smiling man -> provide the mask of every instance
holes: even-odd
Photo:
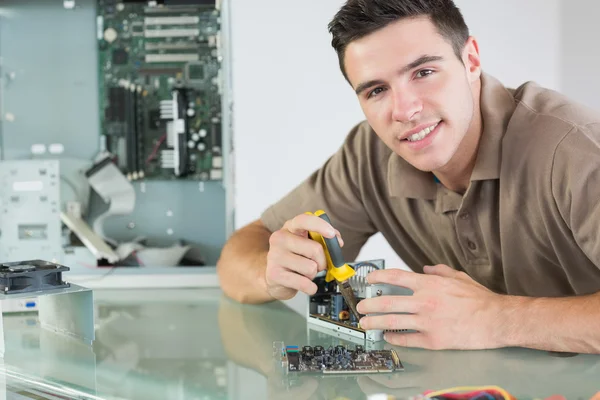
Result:
[[[397,345],[435,349],[476,349],[518,346],[557,351],[600,353],[600,128],[600,116],[554,92],[530,82],[512,90],[482,71],[477,41],[470,34],[460,12],[451,0],[348,0],[329,25],[342,72],[354,90],[367,119],[351,130],[340,150],[294,190],[264,212],[260,219],[236,232],[227,243],[217,266],[224,292],[241,302],[258,303],[293,297],[299,291],[311,294],[317,289],[312,279],[327,266],[321,245],[307,238],[307,231],[316,231],[327,237],[339,236],[347,260],[354,259],[368,238],[379,231],[414,272],[395,270],[375,271],[368,276],[369,283],[386,283],[411,288],[415,295],[406,297],[385,296],[360,302],[357,310],[363,314],[386,312],[390,315],[364,317],[360,324],[367,329],[410,329],[418,332],[386,334],[385,340]],[[324,208],[338,231],[319,218],[303,213]]]

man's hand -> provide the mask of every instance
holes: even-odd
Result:
[[[509,297],[495,294],[469,277],[466,273],[457,271],[445,265],[437,265],[424,267],[425,275],[399,270],[380,270],[370,273],[367,278],[370,284],[383,283],[409,288],[415,293],[411,296],[387,296],[365,299],[358,304],[358,310],[361,314],[382,313],[393,313],[388,315],[362,317],[360,323],[362,328],[370,330],[375,329],[388,330],[407,329],[419,331],[415,333],[385,333],[385,340],[394,345],[432,349],[479,349],[503,347],[502,329],[498,329],[502,322],[503,307]]]
[[[298,290],[311,295],[316,293],[317,287],[313,280],[318,272],[327,269],[325,254],[321,244],[307,237],[309,231],[316,232],[327,238],[337,236],[341,246],[343,246],[340,233],[324,220],[314,215],[301,214],[286,222],[282,228],[272,234],[269,241],[270,247],[267,257],[266,278],[267,290],[272,297],[279,300],[286,300],[295,296]]]

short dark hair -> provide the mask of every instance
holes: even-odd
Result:
[[[469,37],[469,30],[459,9],[452,0],[348,0],[341,8],[329,24],[329,31],[332,35],[332,45],[337,53],[341,70],[345,78],[348,79],[344,65],[344,57],[347,46],[352,42],[385,27],[389,24],[404,18],[414,18],[424,16],[428,16],[440,33],[444,37],[450,42],[457,57],[462,61],[461,53]]]

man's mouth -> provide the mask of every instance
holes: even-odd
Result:
[[[411,135],[401,140],[405,140],[410,142],[414,142],[422,140],[430,134],[438,125],[441,121],[438,121],[438,122],[430,126],[424,128],[418,132]]]

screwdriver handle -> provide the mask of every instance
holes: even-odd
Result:
[[[334,238],[329,238],[323,237],[333,265],[337,268],[339,268],[345,265],[344,259],[342,253],[341,247],[338,240],[337,236],[332,237]],[[322,214],[318,217],[324,220],[331,225],[331,222],[327,214]]]
[[[343,282],[355,275],[354,269],[345,262],[337,236],[331,239],[327,238],[316,232],[309,232],[308,234],[309,238],[320,243],[323,248],[326,258],[327,265],[326,282],[331,282],[333,279],[339,282]],[[331,225],[331,221],[323,210],[319,210],[314,213],[310,212],[306,212],[306,214],[320,217]]]

